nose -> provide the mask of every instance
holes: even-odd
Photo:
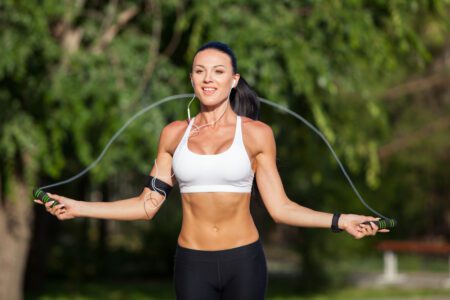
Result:
[[[203,80],[205,83],[212,82],[212,76],[211,72],[207,71],[206,70]]]

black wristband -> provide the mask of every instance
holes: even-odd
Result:
[[[337,213],[334,213],[333,215],[331,227],[331,231],[335,233],[342,232],[343,230],[338,227],[338,222],[341,214]]]
[[[155,191],[164,196],[168,197],[170,192],[172,188],[170,185],[152,176],[148,176],[147,184],[145,186],[149,188],[150,190]],[[154,186],[153,183],[153,179],[154,181]]]

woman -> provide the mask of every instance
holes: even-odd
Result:
[[[345,230],[357,239],[369,235],[375,235],[378,230],[375,224],[366,225],[362,222],[378,220],[372,217],[345,214],[341,215],[314,211],[291,201],[286,195],[275,163],[276,147],[273,133],[270,127],[257,119],[259,115],[257,97],[237,72],[236,58],[229,46],[216,42],[204,44],[197,52],[192,65],[191,80],[195,93],[201,104],[201,111],[195,118],[174,122],[166,126],[161,133],[155,165],[151,170],[149,183],[138,197],[112,202],[90,202],[78,201],[53,194],[48,195],[61,203],[53,207],[51,202],[46,204],[46,209],[61,220],[77,217],[88,217],[121,220],[150,219],[154,217],[172,186],[178,181],[182,197],[183,220],[175,257],[174,277],[177,299],[264,299],[267,279],[266,261],[257,230],[250,213],[250,195],[255,177],[260,195],[271,217],[278,223],[306,227],[331,228],[335,231]]]

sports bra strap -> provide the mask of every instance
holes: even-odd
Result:
[[[190,132],[195,120],[195,117],[193,117],[190,121],[187,128],[186,129],[181,142],[185,143],[188,138],[190,133]]]
[[[234,136],[235,141],[236,141],[242,145],[245,145],[243,144],[242,129],[242,120],[241,116],[238,115],[237,118],[236,130],[235,137]]]

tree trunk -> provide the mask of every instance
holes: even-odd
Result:
[[[0,299],[17,300],[23,298],[23,281],[30,238],[30,226],[32,219],[32,207],[31,194],[24,181],[17,176],[12,176],[10,184],[11,187],[10,192],[1,202],[0,211],[0,264],[1,268],[0,275]]]
[[[107,259],[108,249],[107,245],[108,231],[107,225],[109,220],[100,219],[98,225],[99,237],[97,247],[97,275],[105,275],[105,268]],[[101,185],[102,197],[101,201],[105,202],[109,202],[110,193],[107,181]]]

